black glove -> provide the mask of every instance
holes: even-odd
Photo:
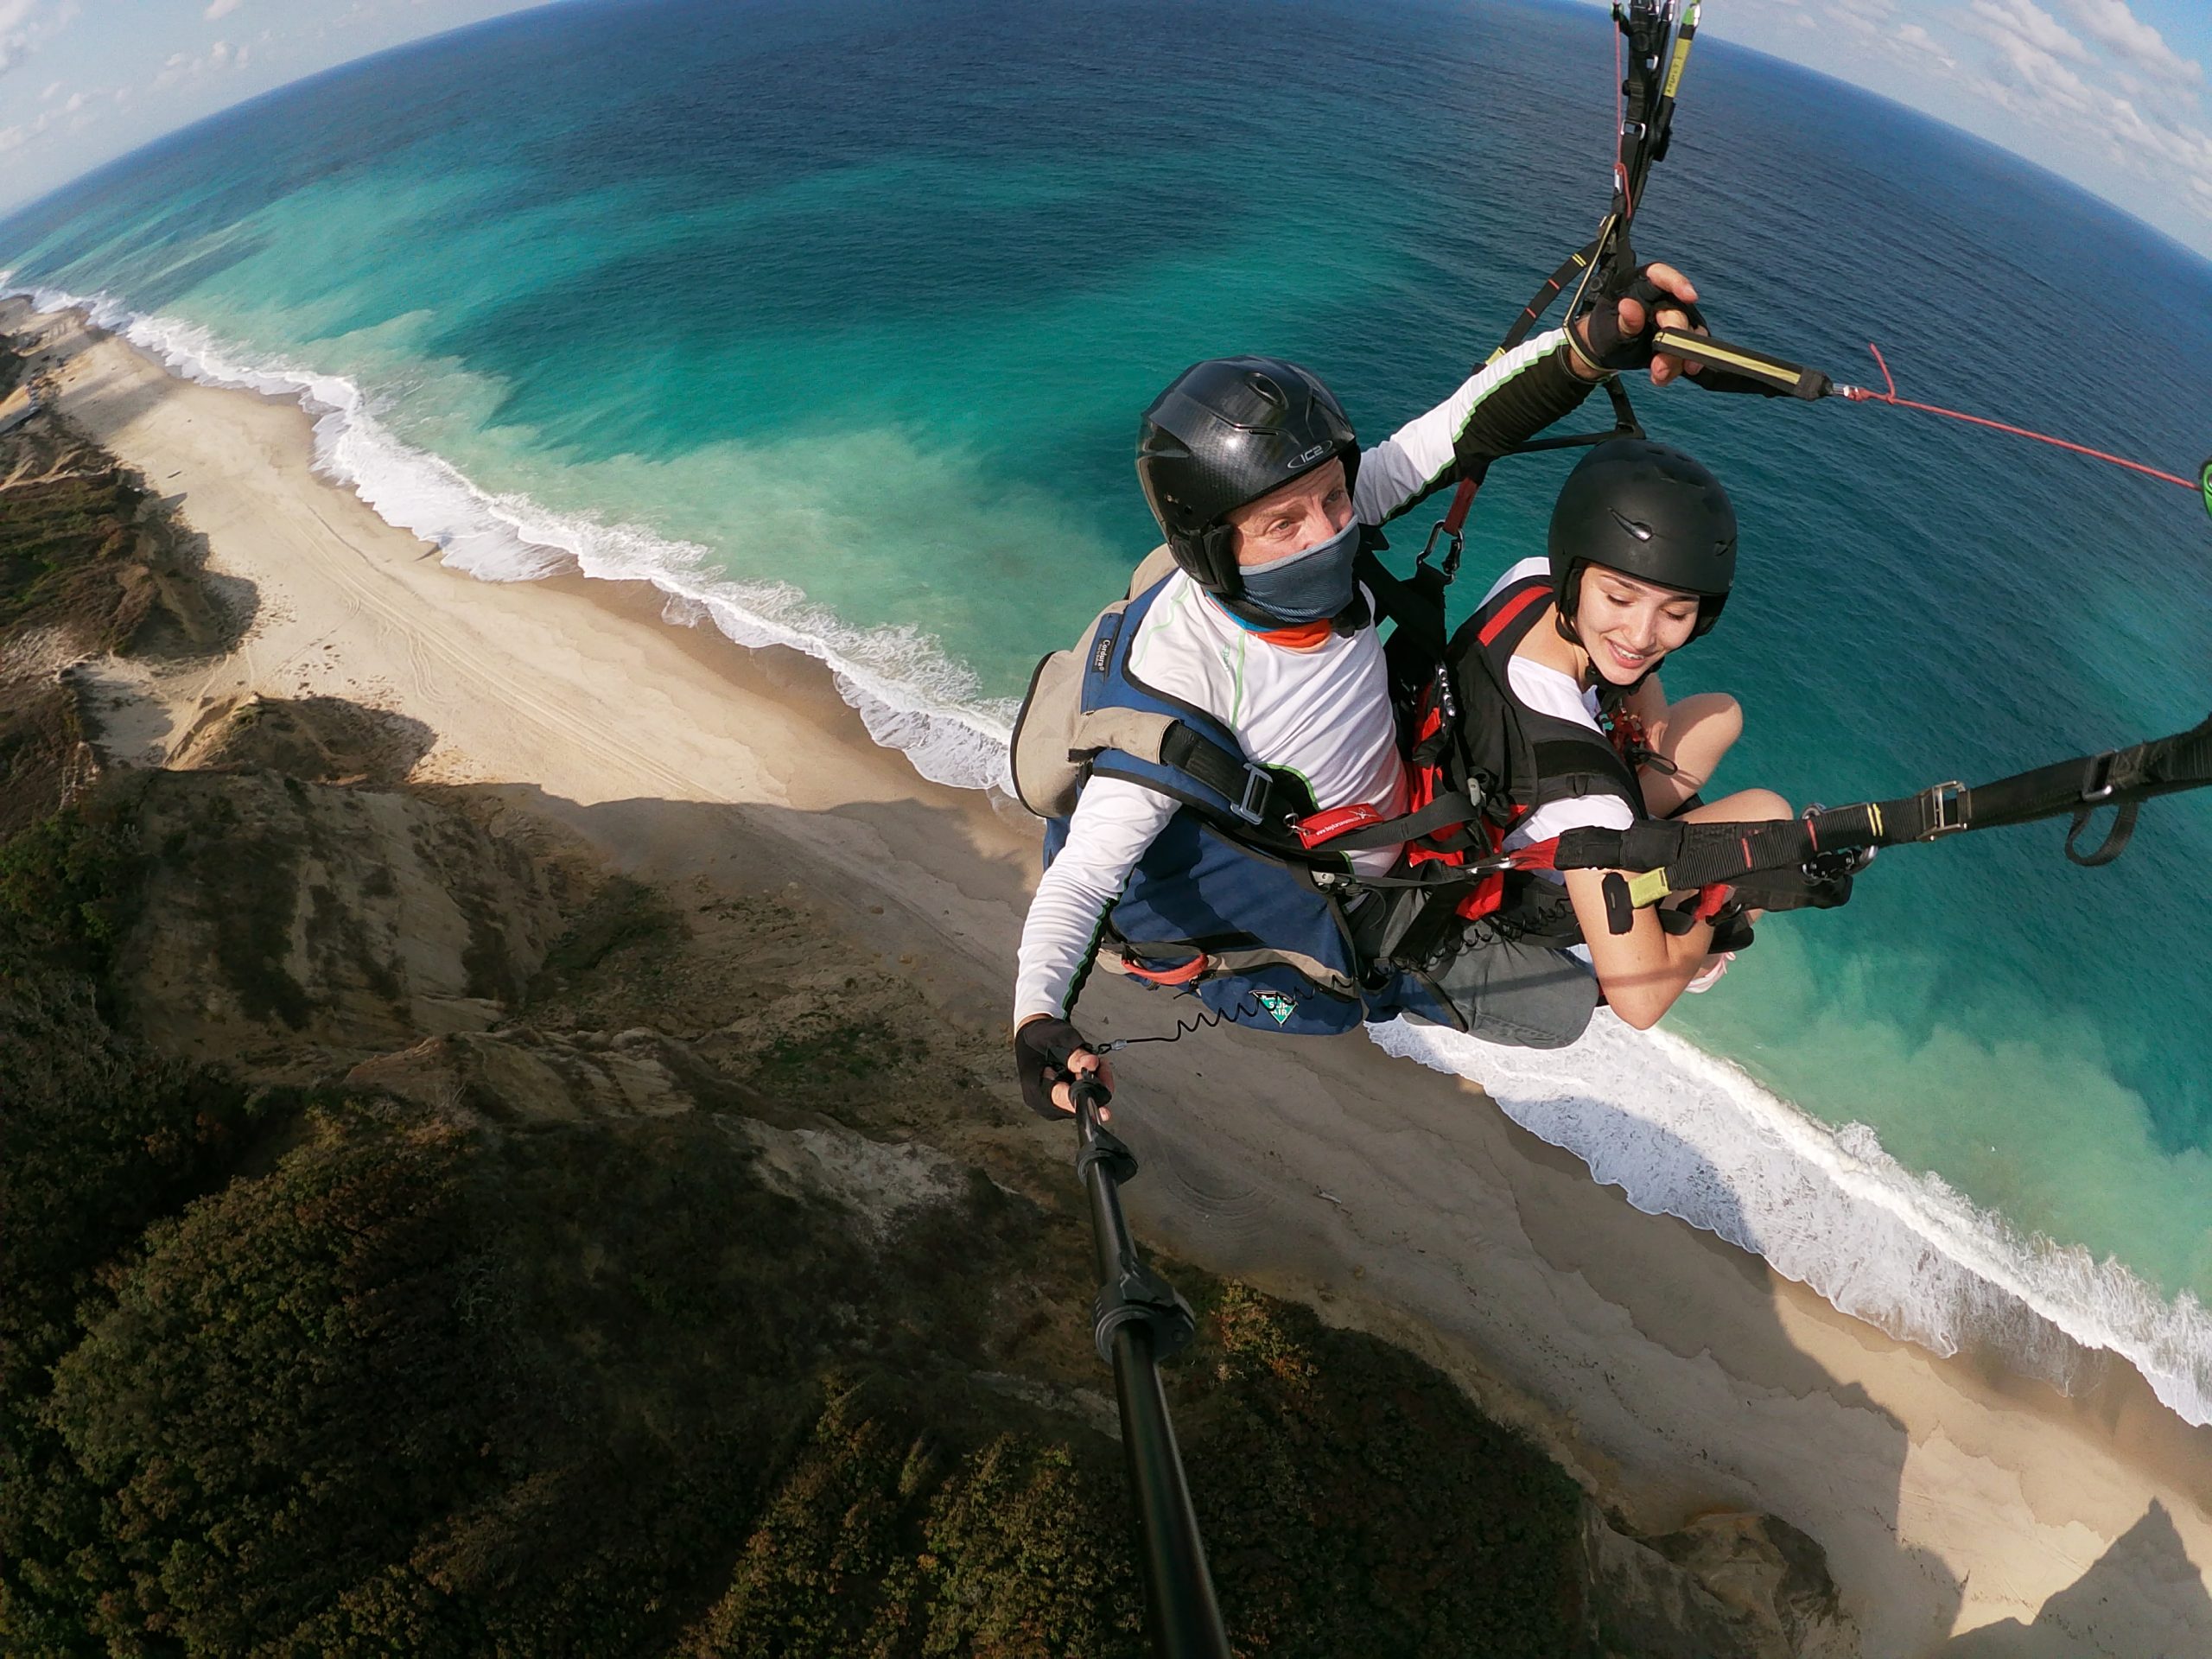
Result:
[[[1691,328],[1705,327],[1703,315],[1695,303],[1681,300],[1649,278],[1648,264],[1639,267],[1626,285],[1617,286],[1610,281],[1599,292],[1597,305],[1587,315],[1588,355],[1599,366],[1612,372],[1630,372],[1648,368],[1654,354],[1652,337],[1658,328],[1657,313],[1661,307],[1679,308],[1687,316]],[[1619,321],[1618,301],[1631,297],[1644,306],[1645,320],[1642,329],[1633,335],[1624,333]]]
[[[1687,331],[1711,333],[1699,304],[1681,300],[1651,280],[1649,264],[1640,267],[1624,286],[1608,281],[1588,319],[1590,357],[1602,368],[1618,372],[1646,369],[1656,353],[1652,340],[1659,326],[1656,315],[1661,307],[1678,308],[1685,315]],[[1777,397],[1794,396],[1804,397],[1825,395],[1829,383],[1825,377],[1813,376],[1819,391],[1802,386],[1795,391],[1707,361],[1690,380],[1704,391]],[[1646,309],[1644,327],[1633,336],[1623,333],[1618,318],[1618,302],[1624,297],[1637,299]]]
[[[1085,1038],[1066,1020],[1049,1017],[1028,1020],[1016,1030],[1014,1040],[1015,1066],[1026,1104],[1041,1117],[1057,1121],[1070,1116],[1052,1098],[1053,1085],[1074,1080],[1075,1074],[1066,1070],[1066,1062],[1076,1051],[1090,1047]]]

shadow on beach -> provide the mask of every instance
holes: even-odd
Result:
[[[1777,1317],[1771,1275],[1758,1258],[1672,1217],[1644,1215],[1594,1181],[1580,1160],[1520,1129],[1452,1077],[1391,1060],[1357,1036],[1290,1050],[1279,1038],[1210,1031],[1192,1039],[1121,1056],[1128,1135],[1145,1166],[1128,1198],[1135,1222],[1164,1247],[1277,1293],[1317,1297],[1325,1315],[1407,1341],[1410,1325],[1440,1334],[1413,1345],[1466,1381],[1468,1350],[1516,1395],[1567,1414],[1571,1465],[1644,1464],[1634,1483],[1662,1490],[1615,1522],[1634,1541],[1594,1567],[1622,1580],[1619,1605],[1635,1605],[1635,1574],[1662,1572],[1637,1550],[1697,1572],[1741,1555],[1752,1522],[1770,1512],[1827,1550],[1827,1565],[1758,1545],[1770,1568],[1746,1599],[1774,1611],[1777,1636],[1808,1637],[1834,1620],[1836,1582],[1869,1640],[1859,1651],[1916,1659],[1948,1638],[1962,1599],[1959,1581],[1931,1551],[1897,1544],[1901,1479],[1912,1447],[1904,1424],[1854,1383],[1839,1381],[1796,1344]],[[851,931],[917,982],[916,1018],[1000,1023],[1004,988],[921,893],[906,912],[835,866],[842,851],[944,842],[922,802],[856,803],[824,814],[634,798],[582,806],[524,785],[480,785],[452,791],[569,825],[632,878],[679,889],[804,887],[810,900],[846,910]],[[1794,1503],[1785,1465],[1806,1465],[1806,1445],[1779,1446],[1757,1419],[1781,1410],[1838,1437],[1810,1457],[1846,1469],[1853,1492],[1874,1495],[1852,1538],[1834,1539],[1818,1476],[1799,1488],[1820,1502]],[[1592,1337],[1520,1323],[1525,1301],[1491,1295],[1488,1286],[1529,1274],[1530,1246],[1560,1287],[1559,1319],[1578,1319],[1585,1290],[1620,1325],[1616,1359]],[[1736,1649],[1699,1638],[1696,1617],[1606,1632],[1615,1649],[1658,1659],[1704,1659]],[[938,854],[952,889],[1020,906],[1022,873],[976,849]],[[1093,991],[1113,1031],[1173,1029],[1166,1003],[1118,985]],[[1469,1193],[1481,1193],[1486,1217],[1468,1243]],[[1591,1357],[1562,1370],[1554,1362],[1563,1345]],[[1675,1467],[1656,1478],[1649,1466],[1662,1445]],[[1698,1177],[1724,1192],[1717,1170]]]
[[[2153,1501],[2145,1513],[2075,1585],[2047,1599],[2031,1624],[2001,1620],[1960,1637],[1940,1649],[1940,1659],[2074,1659],[2080,1655],[2125,1655],[2126,1659],[2193,1659],[2212,1649],[2212,1598],[2164,1504]]]
[[[1690,1563],[1715,1541],[1714,1514],[1768,1511],[1817,1539],[1870,1656],[2178,1655],[2212,1650],[2212,1599],[2168,1512],[2158,1503],[2028,1627],[2008,1620],[1953,1639],[1966,1586],[1934,1549],[1899,1541],[1911,1435],[1896,1414],[1802,1348],[1777,1315],[1783,1287],[1759,1255],[1671,1217],[1645,1215],[1595,1181],[1580,1160],[1529,1135],[1450,1077],[1389,1060],[1360,1037],[1315,1043],[1294,1057],[1279,1038],[1221,1031],[1123,1056],[1128,1131],[1147,1172],[1129,1193],[1133,1216],[1171,1249],[1267,1287],[1318,1296],[1326,1315],[1356,1324],[1375,1298],[1566,1414],[1594,1465],[1612,1463],[1610,1427],[1620,1427],[1624,1464],[1670,1453],[1674,1473],[1636,1478],[1661,1490],[1628,1529],[1668,1558]],[[952,893],[1021,906],[1026,873],[974,845],[951,848],[925,800],[849,804],[826,814],[636,799],[583,807],[529,790],[531,808],[572,825],[635,873],[658,880],[798,880],[849,909],[853,931],[927,984],[917,1014],[944,1007],[986,1024],[1001,1020],[1004,986],[921,893],[905,915],[876,913],[881,893],[837,865],[875,849],[929,845]],[[1560,1332],[1499,1324],[1519,1312],[1485,1293],[1485,1278],[1526,1275],[1529,1247],[1564,1287],[1586,1287],[1621,1325],[1618,1370],[1586,1332],[1572,1343],[1591,1357],[1570,1367],[1523,1363],[1516,1355],[1558,1359]],[[2203,1452],[2208,1435],[2139,1408],[2148,1385],[2115,1360],[2080,1415],[2151,1420],[2121,1452],[2147,1471]],[[2043,1386],[2004,1375],[1999,1356],[1970,1353],[1945,1363],[2026,1411],[2049,1408]],[[1158,998],[1118,985],[1095,992],[1114,1031],[1173,1029]],[[1802,1580],[1765,1586],[1784,1616],[1817,1618],[1819,1597]],[[1665,1147],[1701,1192],[1726,1194],[1726,1179],[1693,1147]],[[1495,1205],[1494,1216],[1470,1231],[1456,1224],[1471,1193]],[[1866,1346],[1903,1346],[1820,1305]],[[1722,1209],[1712,1224],[1758,1244],[1745,1216]],[[1839,1478],[1865,1510],[1839,1533]],[[1667,1403],[1629,1400],[1643,1376],[1656,1379]],[[1656,1134],[1623,1115],[1618,1134]],[[1664,1645],[1624,1647],[1665,1659]],[[1559,1317],[1579,1319],[1562,1289]],[[1803,1427],[1771,1433],[1761,1420]]]

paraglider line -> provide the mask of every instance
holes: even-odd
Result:
[[[1840,385],[1835,387],[1835,393],[1853,402],[1875,402],[1923,411],[2024,437],[2089,457],[2098,459],[2196,492],[2200,486],[2196,482],[2125,458],[2018,426],[1900,397],[1880,348],[1870,342],[1869,347],[1883,373],[1888,389],[1885,391]]]

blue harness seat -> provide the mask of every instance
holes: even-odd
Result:
[[[1130,780],[1170,797],[1180,808],[1140,860],[1103,925],[1092,963],[1161,988],[1192,995],[1227,1021],[1294,1035],[1332,1035],[1409,1012],[1449,1026],[1459,1021],[1421,975],[1362,963],[1339,898],[1359,891],[1343,854],[1293,852],[1276,824],[1313,810],[1300,780],[1246,758],[1232,730],[1205,710],[1147,686],[1129,670],[1128,652],[1163,581],[1101,617],[1082,664],[1078,710],[1070,729],[1110,739],[1070,753],[1083,762],[1082,777]],[[1044,851],[1047,868],[1065,842],[1070,819],[1048,817]]]

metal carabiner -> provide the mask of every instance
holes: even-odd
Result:
[[[1447,520],[1440,520],[1433,526],[1424,547],[1416,561],[1416,569],[1427,566],[1433,552],[1439,535],[1449,536],[1449,546],[1439,567],[1440,573],[1447,584],[1455,579],[1464,550],[1464,532],[1451,528]]]

